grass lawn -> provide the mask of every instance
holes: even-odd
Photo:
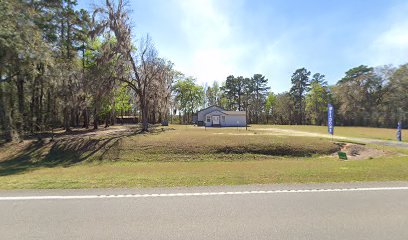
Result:
[[[32,189],[43,188],[75,188],[128,187],[159,187],[182,186],[225,185],[264,183],[297,183],[320,182],[379,181],[408,180],[408,158],[404,157],[396,158],[382,158],[363,161],[349,161],[343,162],[333,158],[289,158],[223,162],[152,162],[148,163],[138,162],[114,162],[98,164],[82,164],[69,167],[44,168],[27,173],[0,177],[2,189],[15,189],[28,188]]]
[[[385,140],[396,140],[396,129],[382,128],[360,127],[348,127],[336,126],[334,130],[335,136],[353,137],[360,138],[369,138]],[[264,128],[268,128],[268,127],[272,128],[289,129],[308,132],[327,134],[328,130],[327,131],[327,126],[319,126],[297,125],[253,125],[250,129]],[[408,132],[407,128],[402,130],[403,141],[408,142],[408,139],[403,136],[408,136]]]
[[[149,187],[250,184],[257,183],[285,183],[371,181],[408,180],[408,157],[404,155],[389,155],[373,159],[350,161],[341,161],[330,155],[340,147],[328,139],[322,138],[278,136],[264,134],[260,132],[234,128],[224,129],[207,129],[188,126],[172,126],[162,131],[160,127],[154,133],[146,134],[101,135],[89,136],[78,135],[68,138],[62,138],[50,143],[27,142],[12,145],[4,144],[0,147],[0,189],[75,188],[124,187]]]
[[[275,136],[233,128],[206,128],[178,126],[176,129],[161,133],[144,136],[137,135],[122,139],[116,143],[115,147],[106,153],[104,157],[105,160],[138,161],[202,161],[225,160],[246,160],[261,156],[296,156],[300,157],[309,156],[316,154],[329,154],[337,151],[339,146],[324,138],[296,137],[296,138],[285,136]]]

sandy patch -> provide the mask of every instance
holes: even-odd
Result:
[[[346,153],[347,155],[348,160],[363,160],[377,158],[383,156],[389,155],[393,153],[386,151],[368,147],[364,145],[348,143],[344,144],[342,144],[342,146],[341,151]],[[337,153],[334,154],[334,156],[338,157]]]

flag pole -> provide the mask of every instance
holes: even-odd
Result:
[[[334,129],[334,106],[333,108],[332,104],[328,104],[328,133],[331,134],[332,138],[332,142],[333,141]]]

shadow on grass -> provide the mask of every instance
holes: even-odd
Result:
[[[63,167],[68,167],[74,164],[88,160],[100,151],[108,151],[111,146],[122,137],[113,137],[106,139],[90,139],[86,140],[83,138],[73,139],[64,139],[51,142],[46,144],[40,141],[32,143],[21,153],[11,159],[1,162],[0,163],[0,176],[4,176],[16,174],[44,167],[48,167],[49,168],[62,166]]]
[[[97,129],[72,128],[69,132],[60,130],[53,133],[49,131],[38,133],[29,134],[24,136],[24,140],[38,140],[50,138],[56,138],[73,137],[83,135],[100,132],[102,133],[107,130],[111,130],[111,127],[105,128],[101,127]],[[136,134],[148,133],[151,134],[156,134],[166,130],[174,130],[174,128],[163,127],[157,124],[149,124],[149,130],[143,133],[141,124],[129,124],[127,125],[114,125],[117,126],[126,126],[130,130]],[[0,140],[0,144],[2,143]]]
[[[287,145],[283,144],[281,145],[257,145],[235,146],[225,146],[215,149],[215,153],[228,154],[257,154],[275,156],[281,156],[304,157],[310,157],[316,154],[321,154],[325,155],[328,154],[332,154],[340,149],[339,145],[334,145],[329,148],[324,149],[312,148],[308,148],[296,146]]]
[[[37,141],[30,144],[23,152],[19,153],[12,158],[6,161],[0,162],[0,176],[4,176],[22,173],[33,170],[45,167],[49,168],[58,167],[68,167],[75,164],[89,160],[102,160],[106,153],[113,147],[123,138],[141,134],[158,134],[165,131],[164,129],[153,125],[147,133],[142,131],[139,127],[135,128],[131,131],[110,136],[100,136],[97,138],[92,138],[88,136],[83,137],[79,134],[75,133],[71,134],[66,134],[67,138],[62,138],[46,143],[42,141]]]

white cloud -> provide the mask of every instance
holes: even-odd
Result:
[[[224,65],[220,63],[225,56],[225,51],[222,51],[222,43],[230,34],[230,29],[227,18],[221,13],[217,11],[213,1],[198,0],[192,1],[185,1],[181,0],[179,3],[181,8],[181,15],[180,24],[187,42],[185,59],[178,63],[182,71],[197,78],[201,83],[213,81],[218,75],[231,70],[229,66]]]
[[[408,25],[408,20],[404,23],[400,23],[392,27],[387,31],[383,33],[374,41],[370,47],[370,49],[373,53],[373,55],[370,59],[370,62],[374,65],[379,65],[391,63],[400,64],[408,61],[408,31],[407,33]]]
[[[385,30],[379,33],[377,37],[373,41],[369,47],[369,51],[372,56],[368,56],[370,64],[374,65],[393,64],[399,64],[408,62],[408,15],[405,13],[408,12],[408,5],[406,4],[394,9],[390,12],[389,27]]]
[[[200,82],[211,82],[215,80],[220,81],[225,80],[226,77],[231,74],[238,74],[236,62],[243,54],[244,48],[234,47],[225,48],[213,46],[213,47],[202,48],[194,51],[191,61],[192,66],[191,71],[193,72]]]
[[[182,59],[176,59],[176,67],[186,74],[197,78],[200,83],[210,83],[215,80],[220,81],[224,80],[229,74],[237,74],[240,70],[238,66],[241,59],[243,59],[247,53],[247,47],[239,41],[238,35],[233,26],[226,10],[236,3],[235,1],[224,1],[221,6],[221,1],[201,0],[188,1],[180,0],[178,3],[181,9],[180,24],[183,33],[187,43]]]
[[[186,37],[190,40],[191,44],[201,46],[209,46],[220,43],[228,38],[231,34],[230,24],[228,18],[217,6],[215,1],[205,0],[200,0],[186,1],[182,0],[179,2],[183,15],[181,21],[181,25],[186,33]]]
[[[228,75],[244,76],[249,77],[256,73],[260,73],[266,75],[269,79],[274,91],[281,91],[286,90],[289,72],[293,70],[288,68],[289,61],[287,55],[289,55],[289,50],[283,38],[278,41],[269,42],[260,41],[261,39],[249,29],[242,29],[242,23],[236,21],[244,21],[244,19],[234,18],[233,14],[242,14],[243,9],[240,1],[196,0],[188,1],[180,0],[177,3],[180,9],[180,27],[186,40],[187,44],[184,49],[183,58],[174,59],[177,69],[188,75],[195,77],[202,84],[206,83],[210,84],[214,81],[224,81]]]

